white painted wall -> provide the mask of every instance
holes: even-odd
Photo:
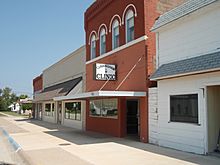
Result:
[[[205,54],[211,52],[215,51],[220,48],[220,20],[219,22],[220,16],[220,1],[219,1],[212,4],[193,13],[186,16],[163,27],[157,30],[157,66],[161,66],[163,64],[172,62]]]
[[[85,71],[86,55],[85,46],[83,46],[69,55],[65,57],[59,61],[43,71],[43,87],[45,88],[59,83],[67,81],[80,76],[85,76]]]
[[[149,112],[148,110],[149,114],[149,143],[158,144],[158,92],[157,88],[149,88],[149,103],[148,101]]]
[[[159,115],[158,122],[158,139],[156,140],[160,146],[164,146],[190,152],[201,154],[205,154],[207,151],[207,115],[206,100],[207,100],[206,96],[205,91],[203,93],[203,89],[206,89],[206,86],[220,84],[220,72],[212,72],[214,73],[209,73],[182,77],[178,78],[168,79],[162,80],[158,82],[158,117]],[[184,123],[170,122],[170,104],[169,99],[170,95],[189,94],[193,94],[198,92],[199,112],[199,125],[195,124]]]

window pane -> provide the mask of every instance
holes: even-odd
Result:
[[[97,116],[104,117],[117,118],[118,114],[118,110],[117,108],[118,104],[117,99],[102,99],[98,100],[91,100],[90,103],[90,116]]]
[[[94,59],[96,56],[96,43],[97,42],[93,41],[91,43],[91,59]]]
[[[75,107],[76,116],[76,120],[81,120],[81,103],[79,102],[75,102],[74,105],[75,103],[74,107]]]
[[[75,119],[75,114],[73,112],[73,103],[65,103],[65,118],[68,119]]]
[[[49,103],[47,104],[45,104],[45,114],[46,116],[50,116],[51,114],[51,104]]]
[[[134,40],[134,17],[133,17],[127,20],[127,42],[129,42],[133,40]]]
[[[198,123],[198,96],[197,94],[193,94],[191,95],[184,95],[170,96],[170,105],[171,117],[171,121],[180,122],[197,123]]]
[[[113,31],[113,49],[119,47],[119,27],[118,26],[114,28]]]
[[[95,116],[100,116],[101,114],[101,105],[102,107],[101,103],[102,104],[101,100],[91,100],[90,103],[90,115]]]
[[[70,103],[65,103],[65,117],[66,119],[77,120],[81,120],[81,103],[79,102],[68,102]]]
[[[128,28],[134,27],[134,17],[133,16],[132,18],[128,19],[127,23],[128,21]]]
[[[100,54],[102,54],[106,53],[106,36],[104,35],[103,34],[100,38],[100,45],[101,49],[100,50]]]
[[[114,117],[117,118],[118,113],[117,106],[117,99],[104,99],[102,103],[102,112],[101,110],[102,116]]]

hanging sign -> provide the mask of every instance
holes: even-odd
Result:
[[[106,80],[115,81],[116,79],[116,65],[110,64],[103,64],[98,63],[94,64],[94,79],[97,80]]]

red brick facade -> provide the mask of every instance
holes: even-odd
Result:
[[[155,68],[156,42],[155,34],[151,33],[150,30],[159,14],[160,14],[184,1],[182,0],[177,0],[171,3],[164,0],[98,0],[89,7],[85,13],[86,50],[86,57],[87,61],[86,68],[86,90],[87,92],[100,90],[104,84],[104,88],[101,90],[114,91],[116,90],[121,91],[143,91],[147,92],[150,82],[148,78],[153,72]],[[89,112],[89,100],[87,100],[86,125],[86,129],[88,130],[100,132],[120,137],[126,136],[126,100],[133,99],[139,99],[140,130],[139,135],[141,141],[148,142],[148,97],[131,98],[121,97],[116,97],[118,100],[118,119],[111,119],[94,117],[90,117]],[[114,19],[118,19],[120,26],[119,30],[120,34],[120,46],[126,45],[125,24],[125,14],[130,8],[134,13],[134,40],[139,41],[119,51],[112,52],[112,38],[111,25]],[[106,81],[97,81],[93,79],[93,65],[96,63],[113,64],[117,65],[117,80],[106,83]],[[93,59],[93,62],[90,62],[90,43],[92,34],[96,34],[96,57],[100,56],[99,47],[99,39],[100,29],[103,27],[107,28],[106,41],[106,52],[110,54],[103,58],[98,59]],[[129,73],[133,67],[132,73]],[[146,40],[143,38],[148,37]],[[121,83],[123,84],[118,88]]]
[[[33,90],[34,92],[41,91],[43,88],[43,82],[42,75],[41,75],[37,77],[33,80]]]

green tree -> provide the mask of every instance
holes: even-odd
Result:
[[[5,89],[0,89],[0,110],[8,110],[8,106],[17,101],[18,100],[18,96],[17,98],[16,94],[12,93],[12,89],[8,87],[3,88]]]
[[[22,94],[19,96],[19,99],[24,99],[28,98],[28,95]]]
[[[22,110],[31,110],[32,108],[32,104],[30,103],[24,103],[26,104],[22,104]]]
[[[11,97],[11,102],[17,102],[19,100],[19,96],[18,98],[15,93],[12,93],[10,97]]]

